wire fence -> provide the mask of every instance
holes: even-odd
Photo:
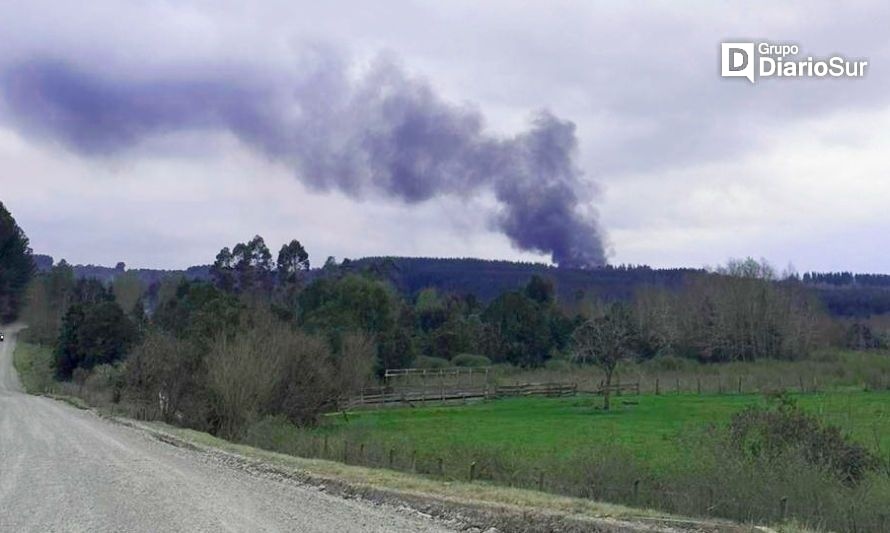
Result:
[[[708,476],[696,481],[690,477],[676,483],[636,472],[620,460],[610,467],[608,456],[589,464],[568,461],[561,465],[543,461],[538,467],[506,455],[458,450],[440,455],[415,448],[353,440],[325,435],[312,437],[288,452],[295,455],[336,461],[346,464],[412,473],[448,482],[486,483],[656,510],[692,517],[717,517],[755,524],[775,524],[791,521],[818,531],[890,532],[890,507],[873,498],[826,496],[801,487],[786,494],[777,488],[758,486],[743,477],[720,479]]]

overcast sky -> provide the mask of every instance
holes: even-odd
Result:
[[[423,93],[484,141],[519,144],[543,111],[565,129],[567,151],[572,157],[570,206],[584,228],[601,228],[609,262],[675,266],[715,265],[730,257],[763,256],[782,267],[791,262],[800,270],[890,271],[886,236],[890,227],[890,85],[886,67],[890,58],[890,11],[885,2],[752,3],[443,1],[415,2],[183,2],[29,2],[0,3],[0,197],[28,234],[35,251],[73,262],[171,268],[211,262],[219,248],[261,234],[274,251],[288,239],[300,238],[317,266],[330,254],[339,258],[372,255],[459,256],[550,261],[550,254],[517,248],[522,241],[502,218],[509,187],[499,180],[463,188],[459,174],[449,186],[432,184],[420,194],[391,193],[392,182],[366,192],[350,180],[365,180],[339,160],[350,145],[344,138],[353,116],[339,112],[333,125],[270,138],[256,133],[260,125],[300,124],[308,110],[287,108],[281,94],[321,108],[383,71]],[[870,61],[866,78],[855,80],[720,79],[720,42],[741,40],[796,42],[807,55],[841,54]],[[22,85],[22,72],[36,72],[40,83],[56,82],[58,101],[96,113],[71,117],[32,99],[33,85]],[[306,162],[316,150],[334,155],[309,173]],[[184,90],[206,113],[176,107]],[[113,89],[71,92],[69,86]],[[244,116],[241,99],[253,100]],[[445,170],[465,173],[465,163]]]

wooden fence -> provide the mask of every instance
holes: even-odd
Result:
[[[611,395],[620,396],[624,394],[633,395],[640,395],[640,382],[623,382],[625,383],[617,382],[611,384],[608,388]],[[588,390],[586,389],[580,389],[577,391],[587,394],[603,395],[605,391],[605,387],[601,382],[597,388]]]
[[[525,383],[527,384],[507,385],[500,385],[495,388],[495,396],[499,397],[522,396],[539,396],[558,397],[575,395],[578,390],[577,384],[573,383]]]
[[[576,383],[529,383],[505,385],[485,385],[477,387],[454,388],[444,387],[431,387],[396,390],[387,387],[365,388],[358,395],[341,399],[338,405],[338,410],[343,410],[364,407],[379,407],[387,405],[412,405],[433,402],[448,402],[495,398],[531,396],[560,397],[571,396],[581,392],[602,395],[604,391],[602,387],[596,390],[580,391]],[[639,394],[639,383],[615,383],[610,386],[611,394],[618,396],[625,394]]]
[[[443,388],[426,388],[411,390],[395,390],[387,388],[379,388],[363,389],[359,395],[348,398],[341,399],[340,410],[364,406],[380,406],[388,404],[399,404],[412,405],[416,403],[421,403],[438,401],[440,402],[486,398],[493,396],[494,392],[493,387],[483,386],[483,387],[459,389]]]

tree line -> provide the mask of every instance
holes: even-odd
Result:
[[[391,267],[377,263],[359,265],[329,261],[311,278],[309,254],[297,239],[285,244],[274,256],[261,236],[221,249],[210,269],[210,281],[169,277],[147,288],[137,274],[122,270],[112,283],[76,278],[70,265],[63,261],[37,276],[29,286],[25,316],[28,340],[54,346],[56,378],[84,382],[100,374],[116,396],[144,406],[161,418],[232,436],[262,415],[284,415],[297,424],[310,424],[339,399],[374,381],[387,368],[504,364],[526,367],[540,366],[555,358],[604,365],[608,380],[618,360],[629,357],[645,359],[668,354],[712,362],[774,358],[799,359],[827,340],[818,333],[826,315],[801,282],[775,280],[768,264],[749,261],[731,263],[721,271],[690,275],[679,288],[640,287],[629,302],[601,300],[586,294],[564,301],[551,278],[533,274],[521,288],[504,291],[485,304],[472,293],[451,293],[428,287],[407,298],[389,281]]]

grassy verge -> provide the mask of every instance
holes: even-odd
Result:
[[[269,472],[271,465],[275,474],[291,474],[304,482],[346,494],[359,494],[368,498],[396,503],[408,503],[434,515],[454,516],[454,511],[463,518],[480,519],[516,531],[558,530],[587,531],[620,531],[635,530],[658,531],[665,527],[681,530],[738,532],[753,531],[752,527],[727,522],[694,520],[651,510],[634,508],[579,498],[573,498],[524,489],[499,486],[483,482],[473,483],[441,480],[409,473],[350,465],[328,460],[297,457],[230,442],[205,433],[176,427],[157,422],[137,424],[159,434],[161,439],[174,444],[169,436],[190,446],[224,451],[260,463],[260,471]],[[804,531],[789,526],[788,531]]]
[[[35,394],[43,394],[52,391],[55,383],[52,365],[52,350],[44,346],[22,342],[17,342],[13,356],[13,363],[23,386],[28,393]]]
[[[879,531],[890,501],[890,479],[884,471],[873,473],[857,486],[848,485],[797,456],[770,462],[727,453],[724,430],[734,412],[768,401],[759,395],[671,395],[622,398],[611,413],[600,410],[600,399],[581,396],[561,399],[517,398],[461,406],[394,409],[331,415],[319,429],[300,429],[279,418],[268,418],[250,427],[243,440],[258,447],[303,457],[316,457],[348,463],[421,473],[455,483],[472,479],[510,487],[534,488],[558,494],[658,509],[687,516],[715,516],[746,522],[785,524],[790,518],[818,529]],[[890,439],[890,393],[858,391],[795,395],[795,399],[802,408],[849,431],[853,438],[885,458]]]

